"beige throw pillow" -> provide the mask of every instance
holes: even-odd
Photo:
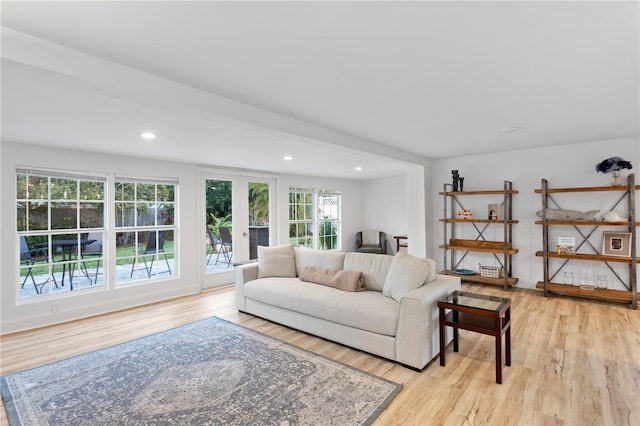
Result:
[[[275,247],[258,246],[258,278],[271,277],[296,277],[296,269],[294,255],[294,249],[292,244],[286,244]]]
[[[367,290],[362,272],[356,271],[334,270],[319,268],[312,266],[306,266],[299,278],[304,281],[328,286],[345,291],[362,291]]]
[[[415,257],[405,252],[400,252],[395,255],[384,283],[383,292],[384,296],[390,297],[399,302],[403,295],[423,285],[426,278],[429,272],[430,266],[428,259]]]

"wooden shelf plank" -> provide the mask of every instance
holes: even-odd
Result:
[[[439,246],[440,249],[459,250],[478,252],[493,253],[503,253],[504,249],[487,248],[479,247],[460,246],[452,245],[447,245],[446,248],[444,244]],[[510,256],[518,253],[518,249],[508,249],[507,252]]]
[[[455,223],[462,223],[466,222],[471,223],[489,223],[504,224],[505,220],[500,220],[478,219],[455,219],[451,218],[447,219],[440,218],[439,220],[440,222]],[[519,220],[507,220],[507,224],[514,224],[519,223]]]
[[[630,221],[622,222],[616,222],[594,221],[569,221],[551,220],[547,220],[546,224],[550,226],[556,225],[565,226],[569,225],[573,225],[596,226],[630,226]],[[538,220],[534,223],[538,225],[543,225],[543,220]],[[636,223],[636,226],[640,226],[640,223]]]
[[[630,291],[607,289],[602,289],[586,290],[579,287],[579,286],[555,283],[549,283],[547,287],[548,292],[553,293],[579,297],[589,298],[603,300],[623,302],[628,303],[632,303],[632,294]],[[536,283],[536,288],[540,289],[544,289],[544,282],[541,281]]]
[[[560,193],[583,192],[588,192],[611,191],[625,191],[629,189],[629,185],[622,185],[620,186],[610,186],[588,187],[579,187],[557,188],[547,188],[546,193]],[[542,189],[539,188],[534,190],[535,193],[542,193]],[[635,188],[636,190],[640,190],[640,185],[636,185]]]
[[[631,257],[614,256],[606,255],[588,254],[584,254],[578,253],[570,255],[566,254],[559,254],[555,252],[547,252],[547,256],[551,258],[573,259],[577,260],[590,261],[602,261],[624,263],[631,263]],[[544,251],[538,251],[534,254],[538,257],[544,257]],[[636,263],[640,263],[640,258],[636,259]]]
[[[499,286],[504,286],[504,278],[498,278],[484,277],[477,273],[473,275],[468,275],[458,274],[450,270],[440,271],[441,274],[455,276],[459,277],[461,280],[469,282],[487,284]],[[515,286],[519,279],[514,277],[507,277],[507,281],[509,286],[511,287]]]
[[[445,193],[449,196],[454,196],[475,195],[501,195],[505,194],[504,190],[480,190],[478,191],[454,191]],[[520,192],[517,190],[511,190],[505,192],[506,194],[517,194]],[[439,192],[439,195],[444,195],[444,192]]]

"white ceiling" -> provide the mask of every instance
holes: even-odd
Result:
[[[514,150],[639,135],[640,121],[639,2],[209,2],[205,1],[43,2],[2,2],[2,140],[279,172],[366,179],[402,173],[407,163],[423,163],[425,159]],[[148,128],[159,135],[153,143],[139,141],[138,134]],[[521,125],[519,132],[503,133],[501,128]],[[281,161],[285,153],[296,157],[291,163]]]

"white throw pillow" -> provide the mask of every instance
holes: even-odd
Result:
[[[365,245],[379,245],[380,243],[380,235],[379,231],[371,230],[365,230],[363,231],[362,232],[362,244]]]
[[[258,278],[271,277],[296,277],[296,268],[294,256],[294,249],[292,244],[286,244],[275,247],[258,246]]]
[[[415,257],[405,252],[400,252],[395,255],[383,286],[383,293],[385,297],[390,297],[399,302],[403,295],[423,285],[426,278],[429,272],[430,266],[428,259]]]

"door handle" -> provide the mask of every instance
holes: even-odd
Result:
[[[246,236],[247,238],[249,234],[247,232],[243,232],[242,235],[242,236],[246,238]]]

